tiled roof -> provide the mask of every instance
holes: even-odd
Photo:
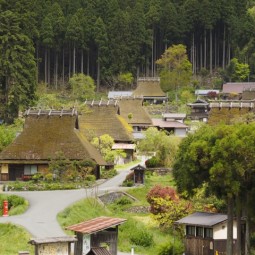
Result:
[[[90,138],[95,136],[98,137],[102,135],[107,134],[113,138],[115,142],[129,142],[133,140],[132,132],[132,128],[127,122],[124,118],[117,114],[119,108],[118,105],[108,105],[108,106],[104,104],[100,106],[97,104],[92,105],[94,106],[88,105],[88,111],[84,111],[79,117],[79,129],[86,137]]]
[[[33,115],[28,115],[25,120],[24,129],[22,133],[8,146],[0,153],[0,161],[12,160],[27,161],[48,161],[57,157],[56,152],[62,152],[65,158],[72,160],[92,160],[101,165],[107,165],[99,153],[75,127],[77,122],[77,116],[63,115],[62,117],[58,115],[39,115],[41,116]]]
[[[65,229],[71,230],[75,232],[86,234],[90,234],[94,233],[113,227],[117,226],[124,223],[126,220],[127,219],[119,218],[114,218],[102,216],[102,217],[95,218],[87,221],[70,226]]]
[[[153,125],[154,126],[164,128],[180,128],[187,129],[188,127],[188,126],[180,122],[176,121],[167,121],[160,119],[152,119]]]
[[[174,223],[188,225],[207,226],[211,227],[227,220],[227,215],[223,214],[216,213],[198,212],[196,212],[179,220]]]
[[[166,97],[166,95],[162,90],[160,86],[160,82],[159,79],[140,79],[139,81],[138,79],[137,87],[133,92],[133,96],[154,97]]]
[[[225,93],[235,93],[239,94],[241,93],[245,90],[251,90],[255,88],[255,83],[253,82],[235,82],[231,83],[227,83],[223,84],[223,87],[222,92]]]
[[[142,105],[143,100],[141,99],[136,98],[132,98],[130,99],[123,99],[119,100],[120,114],[129,124],[136,125],[140,124],[149,126],[152,125],[152,122],[148,114]],[[129,114],[132,114],[132,118],[130,119],[128,118]]]

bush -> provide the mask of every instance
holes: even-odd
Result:
[[[147,168],[152,168],[161,166],[160,165],[160,160],[154,156],[153,157],[145,161],[145,164]]]
[[[173,243],[169,242],[165,243],[164,243],[159,246],[158,250],[157,255],[182,255],[184,251],[183,245],[181,243],[177,242]]]
[[[116,204],[121,206],[128,205],[132,204],[132,202],[128,197],[124,196],[123,196],[114,202],[116,203]]]
[[[122,186],[127,187],[132,187],[134,184],[134,172],[131,172],[131,173],[127,175],[122,185]]]
[[[112,169],[108,170],[103,170],[101,173],[101,178],[104,179],[108,179],[113,177],[117,175],[117,173],[116,169]]]
[[[144,247],[148,247],[152,245],[153,243],[153,234],[144,229],[137,229],[137,228],[133,230],[130,235],[130,241],[132,244]]]

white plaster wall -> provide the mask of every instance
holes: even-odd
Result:
[[[215,240],[226,239],[227,239],[227,222],[226,222],[219,224],[215,226],[214,225],[213,232],[213,237]],[[237,237],[237,228],[236,221],[234,221],[233,230],[233,238],[236,239]]]
[[[187,132],[185,131],[187,130],[182,128],[182,129],[175,128],[174,133],[175,135],[181,137],[185,137]]]

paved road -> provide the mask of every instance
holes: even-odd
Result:
[[[119,186],[123,181],[127,175],[130,171],[130,167],[129,169],[119,171],[118,175],[107,181],[99,185],[95,188],[89,189],[69,190],[53,191],[36,191],[14,192],[7,192],[11,194],[16,194],[23,197],[28,200],[30,205],[28,209],[24,214],[15,216],[4,217],[0,217],[0,223],[5,223],[9,222],[20,225],[24,227],[30,232],[33,237],[41,238],[46,237],[53,237],[64,236],[66,235],[59,225],[56,219],[57,214],[64,209],[77,201],[96,194],[103,194],[103,193],[115,190],[124,189]],[[119,253],[119,255],[125,255],[125,253]]]

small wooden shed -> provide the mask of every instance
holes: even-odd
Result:
[[[73,243],[77,241],[78,240],[74,237],[66,236],[62,237],[58,237],[42,238],[31,239],[29,242],[30,244],[35,245],[35,255],[53,255],[57,254],[62,255],[71,255],[71,243]]]
[[[118,226],[126,221],[126,219],[120,218],[115,218],[102,216],[102,217],[95,218],[87,221],[70,226],[65,229],[67,229],[75,232],[78,240],[75,244],[74,250],[76,255],[96,255],[100,254],[105,255],[117,255]]]
[[[145,181],[144,175],[145,177],[145,172],[146,168],[142,166],[140,164],[130,169],[133,171],[134,171],[134,184],[144,184],[144,179]]]

